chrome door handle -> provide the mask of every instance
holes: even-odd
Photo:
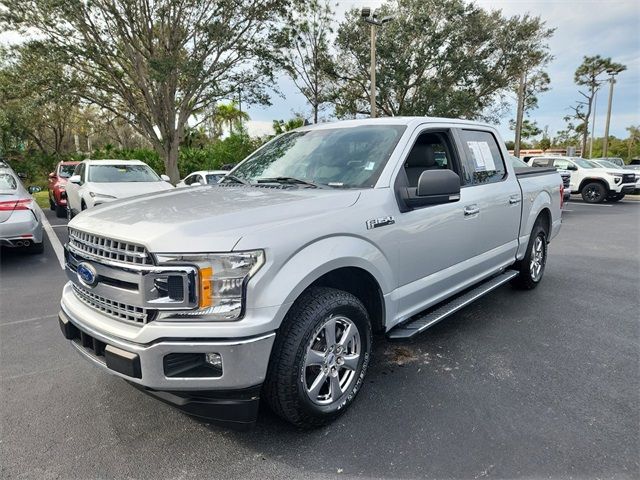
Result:
[[[517,196],[511,196],[509,199],[509,203],[513,205],[516,204],[520,203],[521,199],[519,195]]]
[[[467,216],[475,215],[479,213],[480,211],[479,207],[478,207],[474,205],[472,206],[468,206],[464,208],[464,215]]]

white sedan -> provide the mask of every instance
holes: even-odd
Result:
[[[67,215],[69,219],[83,210],[114,200],[149,193],[173,189],[174,187],[169,183],[169,177],[165,175],[160,176],[145,163],[137,160],[85,160],[76,166],[74,173],[69,179],[66,187],[67,203]]]
[[[218,183],[223,177],[230,172],[226,170],[210,170],[208,171],[197,171],[192,173],[179,182],[176,186],[179,187],[194,186],[205,185],[209,185]]]

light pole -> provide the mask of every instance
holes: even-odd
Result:
[[[371,114],[371,118],[376,118],[376,75],[375,71],[376,61],[376,38],[377,28],[392,20],[394,16],[388,16],[378,19],[377,11],[372,11],[370,7],[363,7],[361,11],[361,16],[365,22],[369,23],[371,28],[371,50],[370,54],[371,60],[370,68],[371,88],[370,94]]]
[[[609,131],[611,112],[612,107],[613,89],[615,82],[615,76],[620,73],[624,69],[617,69],[611,68],[606,71],[610,77],[609,79],[610,85],[608,103],[608,108],[606,120],[604,137],[603,144],[603,150],[602,157],[607,157]]]

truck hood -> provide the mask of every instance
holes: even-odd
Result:
[[[118,198],[125,198],[144,194],[174,189],[172,185],[164,181],[156,181],[154,182],[119,182],[97,183],[90,183],[89,190],[95,193],[109,195]]]
[[[230,252],[247,231],[254,232],[265,226],[284,225],[292,219],[298,217],[329,216],[333,211],[351,206],[356,202],[360,194],[357,190],[277,189],[240,186],[205,186],[185,189],[177,189],[115,201],[82,212],[69,223],[69,227],[108,237],[145,245],[152,253]]]

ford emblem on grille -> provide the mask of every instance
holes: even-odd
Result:
[[[98,282],[98,275],[96,269],[90,264],[86,262],[82,262],[77,265],[76,270],[78,278],[80,283],[90,288],[95,287]]]

